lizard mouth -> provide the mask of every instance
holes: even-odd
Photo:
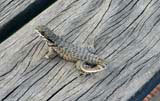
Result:
[[[37,30],[34,31],[39,34],[37,35],[42,38],[44,39],[42,40],[48,40]]]
[[[44,36],[37,30],[35,30],[36,34],[37,32],[39,36],[44,38]]]

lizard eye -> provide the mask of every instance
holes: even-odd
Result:
[[[44,36],[45,35],[45,31],[41,31],[40,34],[42,34]]]
[[[42,34],[44,34],[44,31],[41,31]]]

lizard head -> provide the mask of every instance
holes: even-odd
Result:
[[[45,37],[43,38],[49,39],[49,37],[52,36],[50,35],[54,33],[46,26],[44,25],[40,25],[36,27],[35,30],[41,37]]]
[[[51,31],[53,30],[50,30],[47,26],[43,25],[40,25],[36,27],[35,30],[37,33],[40,33],[38,34],[50,43],[55,44],[55,42],[58,38],[58,36]]]

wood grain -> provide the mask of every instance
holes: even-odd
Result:
[[[38,16],[18,31],[12,36],[1,44],[0,45],[0,99],[8,101],[10,100],[23,101],[72,101],[126,101],[130,100],[137,101],[141,101],[147,94],[140,89],[147,83],[151,84],[150,80],[160,71],[160,23],[160,11],[159,13],[160,5],[160,0],[85,0],[59,0]],[[58,35],[63,36],[66,40],[78,45],[86,45],[88,41],[94,40],[93,46],[97,49],[96,54],[104,58],[108,61],[107,70],[97,73],[92,76],[80,77],[78,72],[74,67],[75,64],[68,62],[56,56],[52,59],[48,60],[43,57],[47,50],[47,45],[34,31],[35,26],[42,24],[46,25],[54,31]],[[136,97],[137,92],[140,92],[141,97]]]
[[[0,27],[1,27],[6,23],[12,19],[25,9],[27,7],[34,2],[36,1],[34,0],[1,0],[0,3],[0,24],[1,22]]]
[[[28,22],[42,11],[47,7],[52,4],[52,3],[56,1],[54,0],[0,0],[0,36],[1,34],[0,39],[0,43],[11,35],[17,30],[27,23]]]

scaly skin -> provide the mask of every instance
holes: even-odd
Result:
[[[71,43],[66,41],[62,38],[59,36],[55,34],[47,27],[43,25],[42,25],[35,27],[36,33],[37,31],[40,35],[40,36],[44,37],[47,42],[48,46],[48,54],[44,57],[48,58],[52,57],[53,53],[55,52],[61,56],[59,57],[63,57],[62,58],[68,61],[74,62],[76,63],[76,67],[82,71],[86,73],[93,73],[101,71],[105,69],[105,60],[101,58],[96,55],[95,55],[87,50],[87,48],[79,47]],[[95,66],[85,66],[86,63],[93,65]]]

